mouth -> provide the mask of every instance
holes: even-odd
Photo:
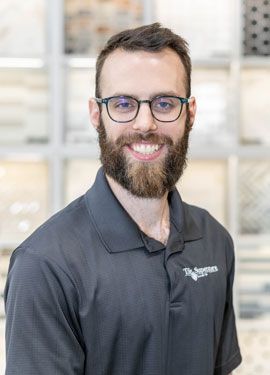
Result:
[[[126,146],[129,151],[136,159],[149,161],[158,158],[161,153],[164,146],[163,144],[155,144],[143,142],[144,143],[133,143]]]

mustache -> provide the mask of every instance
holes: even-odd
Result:
[[[130,134],[122,135],[115,141],[115,145],[119,148],[124,147],[122,146],[128,145],[132,143],[139,143],[142,141],[148,142],[150,143],[162,145],[165,144],[169,146],[173,146],[173,142],[172,139],[168,136],[164,135],[160,135],[152,133],[142,134],[144,133],[136,133],[134,134]]]

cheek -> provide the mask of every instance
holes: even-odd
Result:
[[[104,125],[106,131],[107,137],[110,141],[114,142],[121,136],[130,132],[130,127],[126,125],[116,123],[106,117],[106,118],[102,116],[103,125]]]
[[[166,125],[166,129],[165,127],[161,128],[161,132],[160,133],[165,135],[171,138],[175,144],[180,138],[182,138],[183,137],[185,128],[185,124],[181,122],[180,124],[179,122],[175,124],[170,124]]]

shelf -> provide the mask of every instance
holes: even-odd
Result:
[[[253,246],[260,246],[264,247],[268,246],[269,249],[270,239],[270,235],[264,235],[260,234],[262,235],[239,235],[238,238],[238,245],[242,247]]]
[[[72,57],[65,55],[64,57],[63,55],[63,60],[66,66],[70,68],[90,69],[94,69],[95,67],[96,62],[96,58],[92,57],[89,58],[81,56],[72,56]]]
[[[252,57],[242,56],[240,62],[242,68],[270,68],[270,56],[268,57],[260,56],[256,56]]]
[[[47,145],[39,144],[34,145],[28,144],[15,144],[11,146],[6,146],[0,145],[0,157],[1,159],[10,160],[18,159],[23,160],[37,160],[47,158],[52,155],[52,152],[56,150],[50,145],[46,144]]]
[[[74,143],[70,144],[62,145],[56,147],[52,145],[15,145],[11,147],[9,146],[0,146],[0,159],[11,160],[17,159],[24,160],[35,160],[52,158],[55,153],[57,153],[58,157],[62,159],[67,158],[76,158],[80,157],[85,158],[96,158],[99,154],[99,147],[97,143],[79,144]]]
[[[270,332],[270,319],[257,320],[257,321],[250,319],[242,320],[244,319],[238,319],[237,322],[237,326],[240,331],[263,331]]]
[[[0,241],[0,253],[3,252],[1,253],[8,251],[8,252],[12,252],[15,248],[19,246],[20,243],[17,241]]]
[[[38,58],[25,58],[5,57],[0,57],[0,68],[3,69],[5,68],[10,69],[24,69],[22,68],[31,69],[41,69],[45,67],[46,63],[44,59]]]
[[[191,143],[190,148],[190,152],[189,154],[191,158],[201,158],[205,159],[208,158],[227,159],[232,156],[245,159],[265,159],[270,158],[270,146],[254,145],[248,145],[246,146],[242,145],[238,145],[227,147],[219,147],[210,143],[208,144],[198,146]]]
[[[192,60],[192,65],[193,69],[203,68],[208,69],[222,68],[223,69],[229,69],[230,67],[231,62],[229,58],[214,58],[200,59],[196,58]]]

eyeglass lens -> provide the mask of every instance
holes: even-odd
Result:
[[[121,96],[117,97],[111,98],[108,101],[108,106],[107,106],[110,117],[115,121],[124,122],[132,121],[137,116],[139,108],[140,103],[135,99],[130,97]],[[151,111],[155,119],[166,122],[167,121],[172,121],[176,120],[179,116],[181,112],[182,104],[180,100],[175,97],[165,96],[154,98],[150,103]]]

